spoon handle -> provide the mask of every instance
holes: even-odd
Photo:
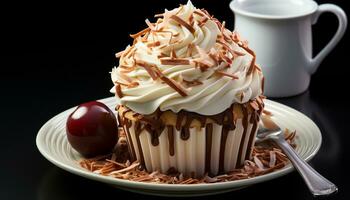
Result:
[[[310,190],[314,196],[319,196],[333,194],[331,193],[337,192],[338,189],[336,185],[331,182],[321,175],[307,163],[301,158],[299,156],[294,150],[286,141],[283,137],[279,137],[273,139],[283,150],[299,173],[300,173],[307,185]]]

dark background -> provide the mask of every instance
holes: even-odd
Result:
[[[112,96],[108,91],[112,86],[109,76],[109,70],[118,63],[114,55],[132,41],[128,35],[137,32],[145,27],[144,18],[152,19],[154,14],[163,12],[164,8],[173,8],[186,1],[168,1],[162,0],[130,1],[116,1],[112,4],[96,2],[75,4],[59,2],[53,3],[14,3],[1,6],[0,19],[0,98],[1,112],[0,123],[1,127],[0,150],[1,154],[0,165],[0,199],[63,199],[101,198],[105,196],[119,199],[121,194],[140,199],[144,196],[118,190],[68,173],[56,167],[43,158],[36,149],[35,138],[38,129],[49,119],[59,112],[83,102]],[[296,97],[277,100],[301,111],[313,119],[322,130],[324,142],[320,151],[311,163],[316,169],[338,185],[340,192],[329,199],[350,199],[349,174],[346,164],[346,159],[350,152],[347,148],[349,136],[347,127],[349,107],[346,95],[349,91],[348,75],[349,30],[335,49],[324,61],[313,76],[309,91]],[[273,199],[308,199],[312,198],[297,173],[293,172],[287,176],[240,191],[201,199],[252,198],[259,195]],[[313,28],[314,52],[317,52],[324,47],[333,35],[337,27],[336,17],[331,14],[323,14]],[[234,17],[228,6],[229,0],[216,1],[212,0],[192,0],[196,7],[205,8],[220,20],[225,20],[229,28],[233,29]],[[334,3],[340,6],[349,14],[350,10],[345,0],[318,1],[318,3]]]

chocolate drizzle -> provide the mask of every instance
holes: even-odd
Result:
[[[213,125],[214,124],[210,123],[206,125],[206,150],[205,167],[205,171],[210,173],[211,163],[211,156],[212,140]]]
[[[118,122],[119,122],[118,126],[123,127],[124,131],[126,134],[128,145],[128,150],[129,148],[131,162],[135,161],[137,158],[135,150],[133,143],[133,142],[129,129],[132,125],[132,122],[125,118],[126,113],[131,112],[131,110],[130,109],[126,109],[119,115],[118,116]],[[117,106],[116,110],[119,111],[117,110],[121,107],[119,106]]]
[[[255,103],[258,105],[258,109],[256,109],[252,112],[250,120],[250,124],[251,122],[253,125],[249,139],[248,143],[246,156],[245,159],[250,159],[250,157],[252,153],[253,147],[253,143],[255,138],[255,134],[257,130],[258,126],[258,123],[260,119],[260,117],[262,113],[264,105],[262,101],[260,99],[256,101],[259,103]]]
[[[160,142],[159,138],[163,131],[167,134],[170,156],[175,156],[175,137],[174,130],[180,131],[180,139],[186,141],[191,137],[190,129],[195,127],[200,128],[205,128],[205,172],[211,173],[211,159],[214,124],[215,123],[222,126],[219,155],[219,173],[225,172],[224,166],[225,164],[225,154],[228,135],[236,129],[236,121],[238,118],[242,118],[243,133],[239,146],[236,168],[242,165],[241,161],[245,155],[245,159],[249,159],[254,141],[255,133],[258,127],[258,122],[264,106],[262,99],[264,97],[258,97],[254,100],[243,104],[234,104],[223,112],[215,115],[206,116],[191,112],[185,111],[181,111],[175,115],[177,119],[170,123],[161,117],[165,113],[158,110],[154,113],[150,115],[143,115],[135,113],[126,107],[124,106],[118,106],[117,108],[119,112],[119,120],[127,135],[127,139],[130,145],[132,157],[136,158],[136,154],[133,141],[129,130],[134,122],[135,137],[138,149],[138,153],[140,161],[142,167],[145,167],[145,162],[140,139],[141,133],[148,133],[150,137],[150,141],[153,146],[158,146]],[[246,151],[244,150],[245,142],[247,137],[249,137]],[[249,124],[252,124],[252,129],[248,134],[248,128]],[[235,107],[239,107],[238,111]]]
[[[190,138],[190,134],[189,129],[185,128],[182,128],[180,134],[180,138],[183,140],[188,140]]]
[[[252,145],[254,140],[256,129],[257,131],[258,123],[253,123],[253,125],[249,138],[247,149],[245,159],[247,159],[245,160],[250,159],[251,154],[253,146]],[[252,116],[251,118],[253,118]]]
[[[177,118],[176,124],[176,128],[179,132],[181,130],[180,136],[182,140],[188,140],[190,137],[190,127],[194,119],[199,120],[201,127],[204,127],[206,122],[206,117],[202,115],[196,113],[184,111],[180,111]],[[185,122],[183,125],[183,121],[185,118]]]
[[[127,121],[126,128],[124,128],[124,129],[126,133],[127,140],[129,145],[128,144],[129,152],[131,152],[131,156],[130,154],[131,159],[130,161],[132,162],[136,160],[137,158],[135,150],[133,143],[133,141],[131,135],[129,131],[129,126],[130,128],[131,124],[130,121]],[[130,126],[129,125],[130,123]]]
[[[243,151],[245,136],[246,138],[248,123],[248,113],[246,107],[246,105],[242,105],[243,107],[242,106],[243,117],[242,119],[243,131],[240,144],[238,155],[236,166],[237,169],[242,163],[241,162],[242,159],[241,159]]]
[[[169,144],[169,154],[170,156],[174,156],[175,154],[174,138],[173,127],[174,126],[167,125],[168,138]]]
[[[225,172],[224,171],[224,158],[225,152],[226,142],[229,131],[226,127],[223,127],[222,132],[220,145],[219,164],[219,173]]]

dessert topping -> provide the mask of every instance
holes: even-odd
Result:
[[[172,10],[167,10],[161,14],[157,14],[155,21],[146,19],[146,28],[137,33],[129,35],[134,39],[133,44],[129,46],[123,51],[116,54],[120,58],[119,67],[112,70],[112,80],[121,83],[120,88],[123,93],[123,98],[118,98],[119,103],[125,105],[142,114],[149,114],[153,112],[159,107],[163,110],[172,110],[176,112],[183,109],[199,113],[212,115],[224,111],[232,102],[244,103],[261,95],[262,73],[255,63],[255,53],[247,46],[247,42],[242,40],[238,34],[227,29],[225,22],[221,22],[205,10],[195,8],[189,0],[187,4]],[[241,99],[236,95],[249,90],[251,92]],[[214,106],[213,98],[222,100]],[[230,90],[233,95],[227,96]],[[181,77],[185,77],[187,81],[183,81]],[[181,98],[189,95],[191,98]],[[205,105],[205,101],[211,105]],[[187,82],[197,80],[198,82]],[[117,91],[113,88],[112,92]],[[215,93],[212,97],[208,96]],[[220,87],[224,85],[228,87]]]

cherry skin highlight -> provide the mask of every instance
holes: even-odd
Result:
[[[104,154],[110,153],[116,144],[118,140],[118,129],[117,122],[116,118],[114,114],[105,104],[95,101],[85,103],[78,106],[69,116],[66,123],[66,131],[68,140],[72,147],[81,154],[85,157],[91,157]]]

